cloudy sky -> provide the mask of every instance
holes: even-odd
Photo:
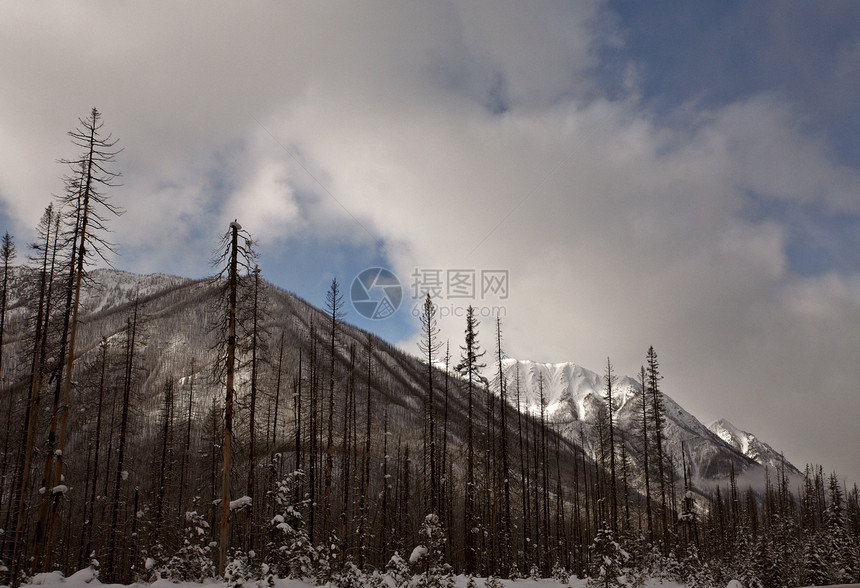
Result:
[[[112,223],[121,269],[203,277],[214,245],[234,217],[255,236],[264,276],[320,306],[333,276],[347,287],[364,267],[389,267],[403,284],[404,299],[395,316],[369,321],[351,307],[347,319],[415,353],[414,294],[439,279],[444,335],[456,349],[462,340],[462,306],[502,312],[507,355],[547,362],[572,361],[598,371],[609,355],[620,373],[634,374],[652,344],[661,358],[665,391],[706,423],[723,416],[783,451],[797,466],[814,461],[860,482],[860,32],[860,2],[364,2],[25,3],[1,0],[0,13],[0,221],[23,244],[52,196],[62,190],[60,158],[76,155],[65,134],[95,105],[124,149],[117,162],[124,183],[111,194],[127,213]],[[505,276],[507,291],[481,287],[481,277]],[[480,339],[492,348],[492,320],[484,319]],[[475,296],[464,289],[474,275]]]

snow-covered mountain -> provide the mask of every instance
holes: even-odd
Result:
[[[592,456],[596,456],[596,448],[590,446],[595,438],[594,428],[599,412],[606,409],[604,376],[574,363],[540,363],[507,358],[502,365],[510,391],[508,395],[514,404],[519,399],[521,408],[533,414],[540,414],[540,388],[542,384],[547,418],[574,441],[582,442],[591,449]],[[695,480],[705,482],[726,479],[733,467],[736,474],[753,473],[762,466],[776,467],[782,459],[777,452],[751,435],[741,432],[734,438],[744,440],[735,443],[722,434],[707,427],[668,396],[664,395],[666,419],[667,454],[672,457],[676,470],[683,472],[682,464],[686,462]],[[634,401],[641,393],[641,384],[629,377],[622,376],[617,378],[613,389],[618,427],[624,434],[626,444],[632,459],[641,465],[644,449],[640,440],[641,404]],[[795,467],[786,461],[787,471],[798,473]]]
[[[789,473],[800,474],[799,470],[768,444],[760,440],[754,435],[738,428],[726,419],[720,419],[709,425],[709,429],[727,443],[758,463],[776,469],[780,469],[784,466]]]
[[[119,270],[105,269],[98,269],[91,272],[90,276],[90,286],[83,289],[81,302],[84,312],[92,314],[124,304],[137,297],[142,300],[159,295],[183,285],[191,284],[194,280],[160,273],[145,275],[139,275]]]
[[[114,342],[111,349],[120,350],[135,298],[140,302],[141,330],[139,355],[135,360],[141,414],[155,415],[159,409],[159,395],[166,379],[184,382],[192,373],[191,366],[196,360],[198,380],[197,398],[205,403],[221,394],[217,385],[206,383],[213,349],[212,315],[219,289],[214,283],[158,274],[140,276],[116,270],[96,270],[82,295],[84,320],[77,340],[80,366],[96,362],[101,338]],[[509,419],[515,419],[517,402],[524,411],[537,416],[540,411],[539,388],[543,387],[550,428],[567,439],[566,453],[581,445],[591,458],[597,457],[595,424],[599,411],[605,410],[604,376],[574,363],[540,363],[507,359],[502,365],[508,385]],[[715,433],[667,396],[665,400],[667,451],[680,475],[683,462],[703,490],[713,483],[725,483],[732,468],[737,475],[757,476],[765,466],[775,467],[778,453],[752,436],[727,426]],[[419,359],[363,331],[344,325],[339,335],[338,378],[347,383],[350,370],[349,348],[374,350],[374,387],[386,410],[393,429],[405,439],[420,434],[427,371]],[[285,341],[284,372],[299,374],[299,350],[303,349],[306,362],[316,348],[326,349],[324,329],[328,320],[322,312],[294,295],[268,285],[270,313]],[[614,389],[618,425],[634,467],[634,477],[642,477],[644,452],[640,437],[641,407],[635,400],[642,390],[634,378],[619,376]],[[9,354],[23,353],[28,328],[25,289],[13,296],[9,309],[16,319],[7,323]],[[449,437],[452,448],[464,443],[467,409],[464,393],[452,378]],[[477,399],[476,418],[484,418],[483,400]],[[484,375],[491,378],[496,370],[488,365]],[[82,441],[72,436],[71,447]],[[789,472],[798,471],[786,461]]]

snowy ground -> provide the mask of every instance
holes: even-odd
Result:
[[[24,587],[37,586],[44,588],[124,588],[121,584],[102,584],[98,579],[92,569],[85,569],[65,578],[58,572],[39,574],[33,577]],[[533,580],[529,579],[511,580],[499,580],[504,588],[586,588],[587,584],[586,580],[571,578],[570,583],[565,585],[553,579]],[[167,580],[158,580],[150,584],[140,583],[129,585],[133,587],[164,588],[229,588],[228,584],[214,579],[203,583],[193,583],[189,582],[173,583]],[[275,588],[315,588],[314,585],[298,580],[280,580],[275,580]],[[687,588],[682,585],[672,582],[661,582],[657,580],[645,582],[642,588]],[[457,576],[455,580],[457,588],[466,588],[468,579],[464,576]],[[476,588],[485,588],[485,579],[475,578]],[[249,583],[248,588],[255,584]]]

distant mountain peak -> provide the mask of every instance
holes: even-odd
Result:
[[[760,440],[755,435],[737,427],[725,418],[721,418],[709,425],[709,429],[725,442],[749,458],[763,466],[779,469],[784,465],[789,472],[799,474],[799,470],[780,453],[775,450],[768,444]]]
[[[516,382],[519,381],[521,409],[536,415],[540,413],[539,382],[543,382],[547,418],[569,429],[567,435],[576,435],[580,429],[590,430],[596,422],[598,412],[605,409],[605,377],[574,362],[553,363],[511,359],[505,359],[503,365],[511,402],[516,405]],[[714,479],[727,478],[732,465],[737,473],[759,466],[778,467],[784,461],[788,472],[797,473],[797,469],[768,445],[724,420],[707,427],[664,393],[665,410],[667,421],[665,431],[670,455],[684,453],[695,477],[702,479]],[[641,452],[637,436],[642,411],[634,400],[641,394],[641,384],[631,377],[619,375],[613,389],[618,427],[626,432],[631,455],[638,456]]]
[[[195,359],[203,360],[211,350],[210,308],[218,294],[215,282],[158,274],[142,276],[116,270],[96,270],[81,300],[88,316],[82,339],[91,353],[102,336],[121,336],[127,311],[137,298],[148,318],[148,329],[158,334],[142,352],[139,364],[147,366],[148,377],[141,385],[145,395],[160,389],[165,375],[187,377],[189,372],[174,373],[178,366],[187,366]],[[542,381],[547,424],[574,445],[581,446],[591,458],[598,455],[596,423],[606,408],[604,375],[572,362],[549,363],[507,358],[502,363],[509,403],[537,417],[541,412],[539,389]],[[704,488],[728,478],[732,469],[738,474],[784,464],[792,474],[798,471],[772,448],[723,419],[707,427],[665,394],[665,455],[671,456],[676,472],[686,463],[693,479]],[[401,353],[382,340],[373,343],[376,366],[375,379],[400,382],[398,394],[379,393],[405,423],[414,423],[414,415],[420,414],[425,372],[417,368],[417,359]],[[641,477],[644,445],[641,438],[641,386],[636,380],[619,374],[613,389],[616,423],[636,475]],[[288,341],[310,341],[311,326],[321,311],[289,293],[273,288],[270,293],[279,327],[286,331]],[[371,335],[344,324],[340,333],[344,350],[348,340],[361,347]],[[463,431],[462,411],[453,411],[461,417],[450,429],[454,436]],[[483,374],[495,380],[497,366],[488,366]],[[290,362],[297,364],[299,347],[291,347]],[[345,354],[337,360],[347,369],[348,358]],[[24,312],[23,303],[16,302],[17,312]],[[454,392],[451,402],[462,402]],[[435,363],[441,371],[445,364]]]

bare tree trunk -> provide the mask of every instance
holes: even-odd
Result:
[[[119,442],[111,521],[108,545],[106,576],[113,581],[119,581],[123,579],[122,575],[117,569],[117,565],[121,560],[117,552],[116,537],[119,523],[120,495],[121,484],[125,477],[124,466],[130,403],[132,384],[138,309],[137,303],[135,303],[132,318],[128,319],[128,334],[125,364],[125,378],[123,392],[122,414],[120,424]]]
[[[386,409],[384,414],[383,433],[383,485],[381,519],[382,523],[380,532],[383,557],[388,557],[389,547],[388,522],[390,502],[390,491],[391,487],[390,482],[389,468],[388,441],[389,434],[388,425],[388,410]]]
[[[621,470],[623,486],[624,526],[624,530],[628,532],[631,530],[630,497],[629,488],[629,478],[630,474],[629,469],[630,465],[626,447],[626,437],[624,431],[620,430],[621,437],[620,442],[621,452],[620,456],[621,462]]]
[[[211,417],[210,423],[212,436],[211,441],[210,462],[209,466],[210,474],[209,486],[210,490],[209,510],[210,516],[210,527],[214,529],[216,525],[216,520],[217,508],[216,504],[217,488],[216,484],[218,460],[217,457],[219,445],[218,441],[222,440],[223,434],[219,427],[219,418],[215,394],[212,398]]]
[[[94,524],[95,512],[95,507],[97,496],[97,487],[99,471],[100,448],[101,438],[101,428],[105,386],[105,377],[107,365],[107,353],[109,346],[107,339],[103,337],[100,345],[101,349],[99,388],[99,396],[97,412],[93,464],[93,476],[89,500],[89,515],[85,514],[84,536],[86,540],[84,552],[85,557],[89,557],[92,552],[92,528]]]
[[[570,552],[567,535],[564,502],[564,492],[561,480],[561,467],[560,450],[561,434],[555,434],[556,482],[556,543],[559,547],[559,554],[557,557],[556,562],[562,565],[568,570],[570,569]]]
[[[140,552],[139,545],[138,522],[138,518],[136,514],[139,508],[139,488],[135,486],[133,504],[133,508],[131,514],[131,521],[130,546],[128,560],[125,561],[124,567],[129,573],[125,575],[125,581],[129,581],[131,576],[130,571],[135,568],[135,558],[139,556]]]
[[[11,236],[6,232],[0,243],[0,255],[3,265],[2,274],[2,290],[0,290],[0,391],[4,390],[2,374],[3,374],[3,344],[5,329],[9,267],[15,256],[15,247]],[[9,443],[12,429],[11,422],[11,416],[13,412],[14,394],[10,388],[9,399],[9,405],[5,429],[2,466],[0,470],[0,503],[5,499],[5,486],[8,463]],[[7,522],[6,527],[8,527],[8,517],[9,509],[7,505]]]
[[[272,486],[272,478],[280,473],[276,470],[275,453],[277,446],[277,432],[279,421],[279,408],[282,379],[284,347],[284,333],[281,332],[279,347],[279,353],[276,371],[275,394],[273,413],[271,423],[271,441],[269,441],[269,434],[267,431],[267,452],[269,456],[270,465],[267,469],[267,477],[265,486],[266,490]],[[285,459],[282,454],[277,463],[283,469]],[[296,455],[298,460],[299,445],[297,443],[296,448]],[[274,507],[274,499],[267,503]],[[268,513],[269,506],[267,505],[267,516],[274,513]],[[298,470],[298,466],[294,469]]]
[[[618,527],[617,479],[615,447],[615,417],[613,393],[613,389],[616,379],[610,359],[607,357],[606,377],[606,399],[608,412],[609,442],[610,468],[610,493],[611,515],[612,519],[611,523],[613,532],[617,535]]]
[[[161,528],[164,520],[164,511],[166,498],[168,493],[167,484],[172,454],[172,442],[171,437],[174,405],[173,382],[169,378],[164,384],[164,398],[162,412],[162,442],[158,484],[156,494],[156,503],[153,535],[154,541],[159,541]]]
[[[222,576],[226,568],[230,538],[230,516],[232,461],[234,381],[236,343],[236,322],[238,279],[238,232],[241,228],[239,224],[234,221],[230,226],[231,232],[229,272],[229,303],[226,380],[224,423],[224,432],[222,450],[222,456],[223,468],[220,509],[221,517],[219,527],[219,547],[217,567],[218,574]]]
[[[582,543],[584,549],[583,554],[584,556],[583,567],[588,570],[589,558],[589,550],[585,547],[591,543],[591,521],[592,501],[591,488],[589,482],[589,477],[588,466],[585,455],[585,440],[584,429],[580,428],[580,446],[582,449],[582,475],[584,491],[584,519],[583,523],[584,534]]]
[[[345,393],[341,447],[342,452],[341,459],[341,476],[342,480],[341,493],[341,511],[339,515],[341,551],[345,559],[349,541],[348,531],[350,484],[351,459],[350,418],[350,411],[355,401],[355,369],[356,351],[355,346],[353,342],[350,346],[350,372],[348,384]]]
[[[302,436],[302,394],[303,372],[304,370],[302,349],[300,345],[299,350],[299,361],[298,374],[295,380],[294,410],[296,458],[294,471],[303,471],[304,465],[304,460]],[[303,497],[303,475],[296,487],[296,503]]]
[[[577,454],[576,448],[574,448],[573,463],[573,514],[572,518],[574,551],[574,565],[573,570],[578,577],[582,576],[583,570],[582,548],[583,544],[582,531],[582,520],[580,512],[580,495],[579,472],[579,458]]]
[[[440,503],[442,511],[441,519],[445,526],[446,532],[450,534],[452,530],[451,519],[451,509],[448,503],[452,493],[451,487],[452,481],[448,471],[448,429],[450,376],[449,372],[450,368],[450,355],[449,344],[446,342],[445,367],[445,372],[443,422],[441,455],[441,464],[440,471],[442,475],[442,479],[440,482]],[[445,542],[447,560],[451,561],[451,540]]]
[[[482,537],[484,557],[482,559],[482,565],[483,575],[497,575],[496,569],[498,561],[496,553],[497,540],[497,531],[496,527],[497,511],[498,486],[496,479],[495,456],[495,406],[494,397],[488,383],[485,388],[485,433],[484,443],[485,455],[484,472],[486,500],[484,506],[485,516],[482,521]]]
[[[189,377],[189,393],[186,423],[186,433],[185,437],[183,459],[181,469],[178,503],[178,509],[179,523],[181,528],[185,518],[184,501],[184,496],[188,491],[188,487],[189,479],[188,472],[191,450],[192,408],[193,410],[195,367],[195,361],[192,357],[190,369],[191,373]]]
[[[367,357],[367,374],[365,406],[365,426],[364,461],[361,479],[361,509],[359,535],[361,536],[358,564],[359,569],[364,570],[366,563],[366,555],[368,548],[369,527],[368,523],[369,509],[369,495],[371,452],[371,425],[372,421],[371,398],[373,351],[371,339],[368,338],[366,353]]]
[[[506,568],[502,570],[505,577],[510,577],[510,569],[512,561],[511,516],[510,483],[509,478],[509,460],[507,440],[508,436],[508,431],[506,415],[508,403],[507,398],[507,386],[502,364],[503,356],[501,345],[502,337],[501,333],[500,318],[497,316],[497,336],[500,401],[501,409],[501,453],[502,457],[501,472],[503,487],[503,516],[501,561],[505,562]]]
[[[436,322],[436,310],[428,292],[426,296],[420,318],[422,330],[419,349],[424,352],[427,370],[427,393],[425,403],[424,468],[425,483],[427,476],[427,472],[429,468],[429,476],[430,512],[439,513],[439,479],[437,467],[435,414],[433,377],[434,369],[434,358],[441,345],[435,341],[439,331]]]
[[[334,433],[334,422],[335,400],[334,394],[335,384],[336,343],[338,321],[341,317],[341,307],[342,299],[337,280],[334,278],[327,296],[327,308],[329,312],[330,326],[329,359],[328,421],[326,445],[326,460],[324,486],[324,495],[322,537],[327,546],[331,545],[329,538],[331,515]]]
[[[551,555],[549,525],[549,498],[548,475],[548,463],[546,439],[546,401],[543,388],[543,378],[541,373],[539,380],[539,394],[541,406],[540,423],[540,443],[542,486],[542,503],[543,511],[542,515],[543,529],[542,527],[544,550],[543,565],[542,570],[545,575],[550,572],[550,559]]]
[[[530,484],[529,477],[529,469],[525,458],[524,443],[524,431],[522,421],[521,392],[521,382],[519,372],[519,365],[517,365],[515,377],[517,414],[517,423],[519,446],[519,454],[521,485],[521,506],[523,515],[523,533],[522,544],[523,558],[521,563],[523,567],[522,572],[528,573],[530,565],[530,556],[529,552],[530,544],[530,527],[529,488]]]
[[[51,377],[55,381],[55,385],[50,425],[45,450],[45,463],[40,487],[45,489],[41,498],[33,544],[33,556],[31,560],[31,571],[42,569],[50,551],[50,512],[54,494],[54,468],[57,457],[57,430],[60,418],[63,376],[63,358],[65,358],[72,303],[73,286],[75,279],[76,256],[79,235],[80,217],[75,222],[75,231],[72,237],[72,253],[66,293],[66,306],[63,318],[63,326],[58,356],[59,360],[58,365]]]
[[[478,524],[476,520],[475,458],[474,437],[474,390],[477,385],[486,381],[480,374],[480,369],[485,366],[478,363],[484,352],[479,350],[477,339],[477,321],[474,316],[474,308],[470,305],[467,310],[466,325],[466,344],[463,350],[464,354],[456,369],[467,378],[467,401],[468,405],[467,424],[467,472],[465,504],[465,574],[472,574],[477,571],[476,564],[477,548],[475,534]]]
[[[408,443],[404,446],[403,461],[403,471],[401,487],[401,506],[399,518],[402,522],[403,526],[400,536],[402,542],[404,546],[408,545],[412,543],[412,530],[410,518],[411,478],[411,471],[410,449]]]
[[[116,176],[105,169],[105,164],[112,161],[116,152],[109,151],[117,142],[99,137],[100,115],[94,107],[88,120],[82,121],[83,130],[70,133],[79,146],[85,146],[88,152],[81,166],[82,176],[82,189],[78,197],[79,215],[76,239],[72,241],[78,248],[77,259],[73,257],[71,265],[74,269],[74,288],[69,329],[68,351],[65,355],[66,366],[62,386],[62,399],[59,428],[59,438],[52,484],[55,489],[62,484],[73,370],[76,348],[76,340],[81,287],[87,251],[86,247],[90,236],[88,232],[91,216],[91,210],[95,204],[100,204],[114,214],[121,214],[120,210],[110,207],[96,190],[96,184],[110,185],[110,180]],[[45,553],[50,552],[53,531],[62,494],[54,492],[48,516],[44,544]],[[101,220],[97,213],[95,217],[96,227],[100,226]]]
[[[648,542],[652,544],[654,540],[653,527],[652,505],[650,481],[651,476],[649,462],[648,410],[647,385],[646,374],[644,366],[640,370],[642,414],[643,463],[646,498],[646,511],[647,533]]]
[[[663,421],[664,417],[663,413],[662,394],[659,388],[660,377],[656,353],[651,346],[646,354],[648,385],[651,395],[656,449],[661,498],[661,519],[663,539],[663,553],[668,553],[669,543],[668,508],[666,489],[665,455],[663,445]]]
[[[317,506],[316,501],[317,491],[317,434],[318,380],[317,347],[314,324],[312,323],[310,328],[311,348],[311,380],[309,421],[310,420],[308,463],[309,475],[308,491],[309,523],[309,535],[311,542],[315,544],[318,534],[316,523],[316,516]]]
[[[10,575],[10,584],[14,586],[18,585],[22,562],[26,561],[24,532],[29,505],[31,462],[35,441],[35,436],[41,392],[48,326],[51,308],[50,299],[57,241],[58,223],[51,204],[46,210],[43,219],[45,234],[43,262],[40,278],[40,291],[36,317],[30,375],[30,383],[27,409],[25,413],[23,428],[25,432],[21,459],[16,470],[14,494],[10,506],[14,513],[12,543],[13,541]],[[52,228],[54,229],[51,268],[50,277],[48,273],[48,260]]]
[[[255,439],[256,435],[256,408],[257,400],[259,321],[259,300],[260,272],[259,267],[255,267],[253,274],[251,350],[251,370],[249,420],[249,432],[248,449],[249,453],[248,466],[248,474],[246,495],[251,498],[251,503],[247,518],[247,533],[249,550],[255,547],[255,535],[254,528],[257,506],[254,499],[255,491],[255,472],[257,464]]]

